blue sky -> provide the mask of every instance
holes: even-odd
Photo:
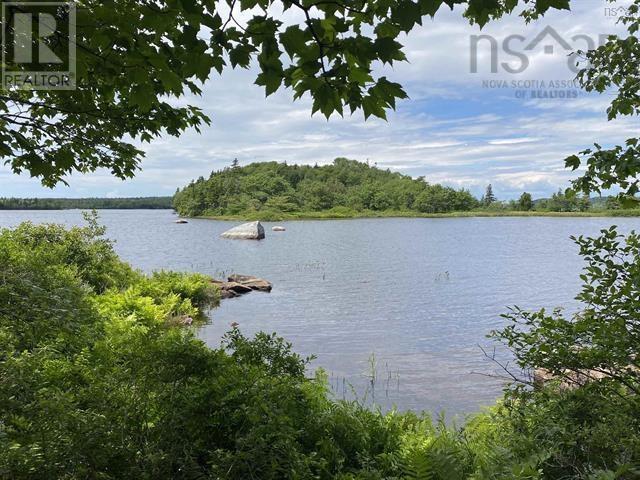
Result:
[[[567,52],[549,37],[528,53],[529,67],[519,75],[500,70],[491,74],[488,41],[478,47],[479,73],[470,73],[470,36],[481,33],[494,36],[499,43],[515,33],[526,38],[523,42],[514,39],[512,46],[519,50],[549,25],[578,49],[586,44],[575,35],[586,35],[597,41],[599,35],[619,32],[614,19],[605,12],[606,0],[579,0],[570,12],[556,12],[528,26],[520,17],[509,17],[489,25],[481,31],[465,22],[459,11],[440,10],[434,20],[425,20],[424,25],[403,39],[409,61],[392,68],[378,66],[378,72],[404,85],[410,97],[388,115],[388,123],[377,119],[364,121],[361,112],[345,118],[333,117],[328,121],[319,115],[311,116],[310,99],[293,102],[290,90],[282,90],[265,99],[261,88],[253,85],[256,71],[231,71],[207,81],[202,97],[185,99],[189,103],[199,105],[212,119],[212,125],[198,134],[190,131],[178,139],[167,136],[142,146],[147,155],[136,178],[124,182],[113,178],[105,171],[68,177],[69,187],[45,188],[32,178],[13,175],[6,166],[0,166],[0,196],[32,197],[130,196],[169,195],[192,179],[228,165],[236,156],[242,165],[256,161],[285,161],[289,163],[324,164],[339,156],[375,163],[379,166],[414,176],[424,175],[430,182],[467,188],[477,195],[491,182],[499,198],[510,200],[526,190],[541,198],[566,185],[574,175],[563,168],[563,158],[590,146],[595,140],[604,145],[616,144],[639,132],[638,119],[622,119],[607,123],[605,110],[611,95],[589,95],[571,88],[512,88],[510,82],[570,81],[574,75],[567,65]],[[499,59],[517,68],[518,60],[498,50]],[[565,98],[531,98],[538,91],[547,96],[564,92]],[[493,89],[482,83],[493,79]],[[496,86],[496,82],[507,82],[507,87]],[[544,51],[553,44],[553,54]],[[297,18],[282,17],[289,22]]]

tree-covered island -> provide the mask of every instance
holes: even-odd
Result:
[[[253,163],[241,167],[235,160],[231,166],[211,173],[208,179],[201,177],[176,192],[173,201],[174,207],[181,216],[273,220],[304,218],[342,218],[389,216],[546,215],[550,214],[589,215],[640,215],[638,210],[624,210],[615,198],[593,199],[572,191],[559,191],[548,198],[533,200],[530,193],[524,192],[518,200],[501,201],[495,197],[491,184],[487,186],[485,194],[479,200],[466,189],[458,189],[430,183],[423,177],[413,178],[407,175],[378,168],[374,165],[338,157],[330,164],[320,166],[300,165],[272,162]]]

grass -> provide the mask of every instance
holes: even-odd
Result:
[[[441,213],[424,213],[409,211],[357,211],[346,209],[334,209],[325,211],[291,212],[257,211],[234,215],[204,215],[197,218],[221,220],[246,221],[258,220],[265,221],[308,220],[372,218],[458,218],[481,217],[640,217],[640,209],[626,210],[595,210],[583,212],[515,211],[498,210],[494,211],[472,211]]]

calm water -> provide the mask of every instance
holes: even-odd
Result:
[[[297,353],[318,355],[314,365],[326,368],[338,396],[351,395],[351,385],[358,395],[386,407],[394,404],[403,409],[445,410],[449,414],[472,412],[492,403],[501,391],[501,381],[482,375],[496,372],[496,366],[486,359],[479,347],[493,348],[484,335],[505,323],[500,316],[511,305],[529,308],[564,306],[575,309],[573,298],[579,289],[578,274],[582,265],[575,246],[569,239],[570,234],[593,234],[615,222],[623,232],[640,228],[640,219],[574,218],[365,219],[361,220],[284,222],[287,232],[271,232],[272,223],[265,223],[267,239],[259,242],[220,239],[218,235],[236,223],[193,219],[187,225],[176,225],[171,211],[101,211],[100,216],[121,257],[145,271],[164,268],[185,271],[198,271],[219,277],[232,272],[262,276],[275,284],[272,294],[256,293],[223,302],[222,306],[211,313],[212,323],[201,330],[200,336],[214,347],[233,321],[248,335],[260,331],[276,332],[293,343]],[[82,222],[80,211],[0,211],[0,227],[14,226],[25,220],[74,224]],[[375,391],[368,388],[371,371],[376,370]]]

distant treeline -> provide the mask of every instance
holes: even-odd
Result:
[[[172,208],[172,197],[136,197],[134,198],[27,198],[0,198],[0,210],[41,210],[78,209],[168,209]]]
[[[276,162],[254,163],[240,168],[236,162],[229,168],[212,173],[208,179],[201,177],[176,193],[173,204],[180,215],[191,216],[209,215],[215,216],[260,214],[262,219],[297,212],[322,212],[332,210],[345,213],[364,211],[408,211],[431,213],[471,210],[479,206],[479,202],[470,192],[427,183],[423,177],[415,178],[386,170],[382,170],[364,163],[338,157],[332,164],[323,166],[291,165]]]
[[[182,216],[209,216],[218,217],[231,216],[266,220],[286,218],[331,217],[351,217],[370,214],[390,215],[399,214],[413,215],[476,211],[494,212],[577,212],[616,210],[622,208],[614,197],[593,199],[575,193],[558,191],[550,198],[534,200],[526,191],[517,200],[501,201],[494,194],[492,187],[488,185],[482,199],[477,199],[466,189],[459,190],[428,182],[422,177],[414,178],[353,160],[338,158],[332,164],[323,166],[291,165],[276,162],[254,163],[241,167],[235,160],[230,167],[214,172],[206,179],[201,177],[177,192],[174,198],[174,207]]]

